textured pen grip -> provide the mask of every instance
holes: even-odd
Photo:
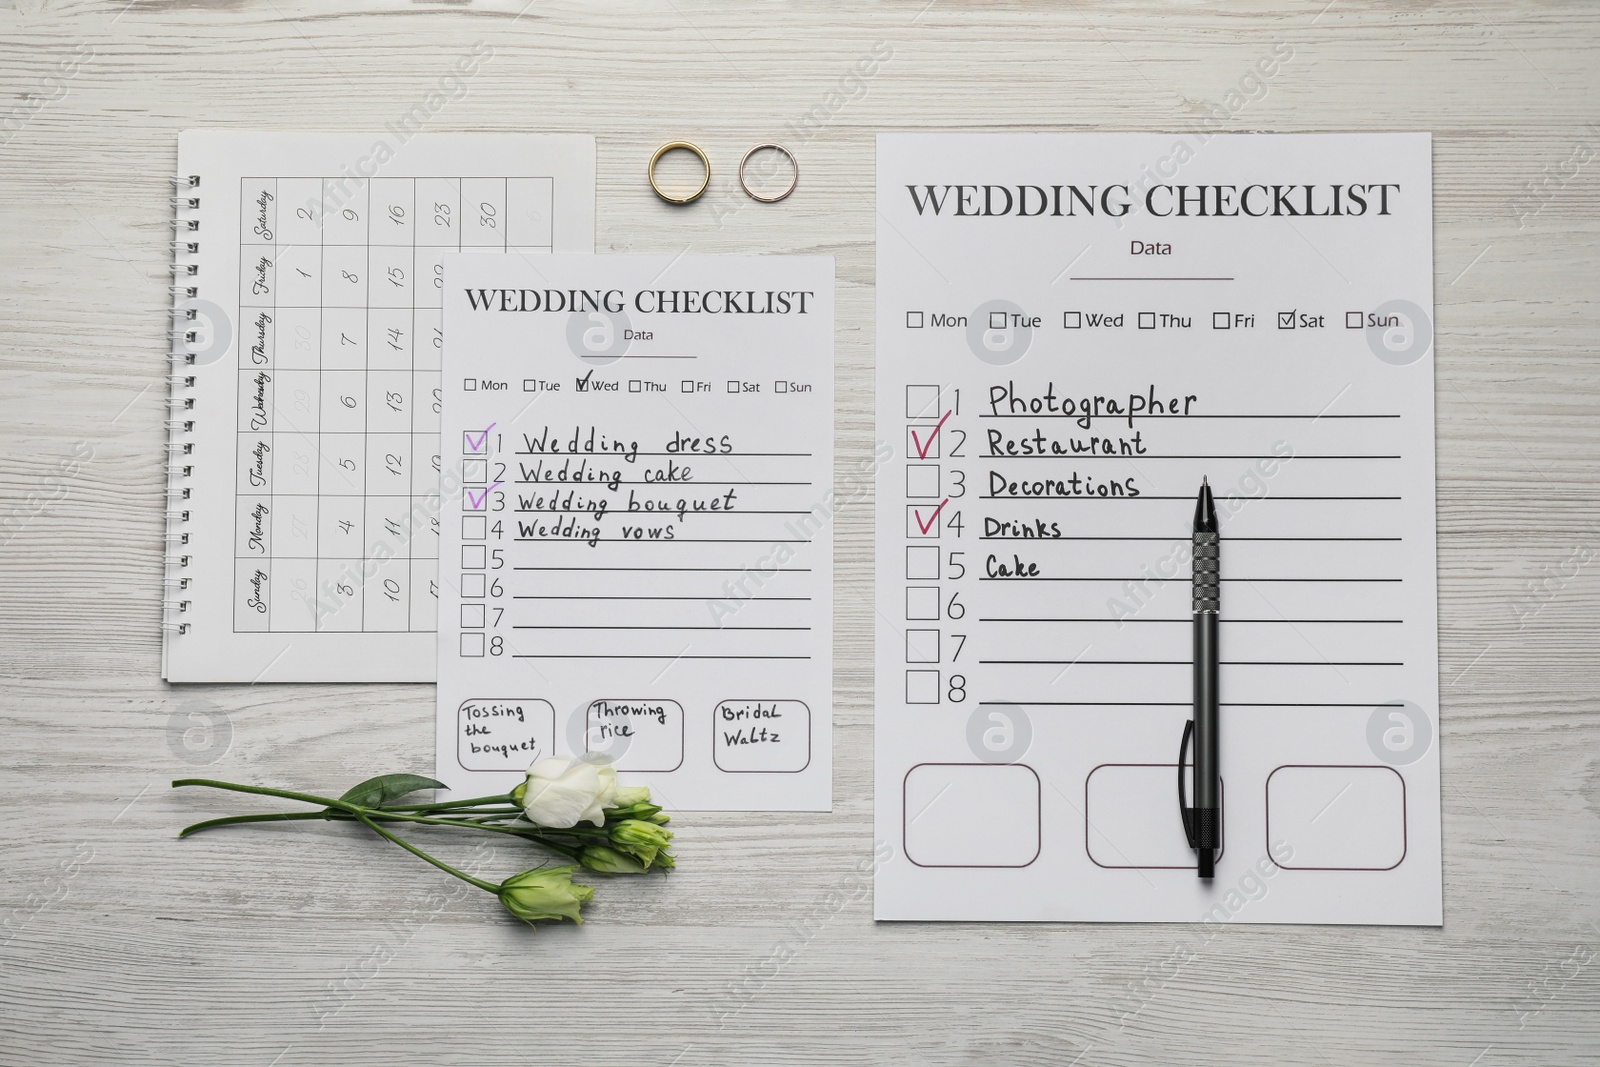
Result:
[[[1192,546],[1193,550],[1192,612],[1218,612],[1220,608],[1219,565],[1219,534],[1212,532],[1195,532],[1193,536]]]

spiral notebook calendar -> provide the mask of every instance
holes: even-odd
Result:
[[[194,130],[181,135],[174,193],[175,224],[163,674],[168,681],[432,681],[436,664],[443,256],[447,252],[542,253],[593,251],[595,151],[593,137],[578,135],[432,135],[391,128],[376,134],[300,134]]]

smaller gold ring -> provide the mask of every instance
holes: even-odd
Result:
[[[669,203],[680,205],[691,203],[700,197],[708,187],[711,174],[711,167],[706,153],[696,145],[688,141],[678,140],[664,144],[656,150],[650,159],[647,169],[647,175],[652,189],[660,198]],[[655,171],[658,161],[671,150],[687,150],[698,158],[704,167],[704,176],[698,187],[691,193],[685,196],[674,196],[663,190],[657,182]]]
[[[738,177],[742,188],[754,200],[764,203],[773,203],[783,200],[793,193],[798,183],[798,162],[791,152],[783,146],[775,143],[763,143],[755,146],[746,152],[739,165]],[[763,196],[752,190],[745,178],[746,165],[752,156],[760,151],[769,149],[779,152],[789,159],[793,170],[793,178],[787,188],[776,196]]]

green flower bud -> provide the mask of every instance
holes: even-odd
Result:
[[[603,873],[612,874],[641,874],[647,869],[645,864],[630,856],[605,846],[588,846],[582,849],[579,859],[584,867]]]
[[[664,853],[674,835],[649,820],[627,819],[612,825],[609,830],[610,843],[616,850],[636,858],[647,868],[656,862],[660,854]]]
[[[552,868],[535,868],[512,876],[502,882],[498,895],[500,901],[511,914],[530,925],[539,920],[559,920],[565,918],[581,925],[580,907],[593,899],[593,887],[570,881],[576,865]]]
[[[648,804],[652,801],[648,787],[640,786],[629,787],[621,786],[616,791],[612,804],[615,808],[627,808],[637,804]]]
[[[511,791],[510,796],[512,803],[519,807],[523,806],[527,790],[527,781],[525,779]]]

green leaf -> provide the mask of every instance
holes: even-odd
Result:
[[[422,789],[448,789],[445,784],[431,778],[412,774],[400,773],[377,776],[357,784],[342,795],[339,799],[348,803],[367,808],[381,808]]]

